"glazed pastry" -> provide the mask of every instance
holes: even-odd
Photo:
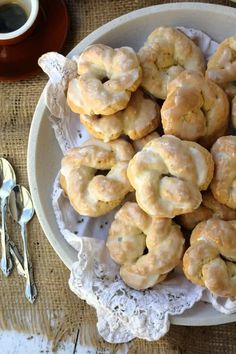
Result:
[[[79,57],[73,58],[77,63],[79,77],[70,81],[67,93],[67,101],[69,106],[73,112],[90,115],[110,115],[125,108],[130,100],[131,92],[134,92],[141,83],[142,72],[138,58],[133,49],[129,47],[125,47],[114,49],[108,46],[101,44],[95,44],[90,46],[81,53]]]
[[[193,211],[201,205],[202,197],[200,191],[207,189],[211,181],[213,174],[214,164],[211,154],[204,148],[198,144],[193,142],[183,141],[174,136],[163,135],[162,137],[154,139],[147,143],[141,151],[137,153],[129,163],[127,172],[130,183],[136,191],[136,198],[139,205],[144,211],[153,217],[167,217],[171,218],[177,215]]]
[[[137,152],[141,151],[146,144],[150,141],[156,138],[160,137],[160,135],[155,131],[151,133],[143,138],[137,140],[132,142],[132,144],[134,148],[135,152]]]
[[[211,190],[215,198],[221,203],[231,208],[236,209],[236,136],[225,136],[218,139],[212,147],[211,151],[215,164],[215,171],[213,179],[211,185]]]
[[[134,93],[133,93],[127,107],[123,110],[111,115],[99,117],[97,116],[80,115],[80,119],[91,135],[106,142],[116,139],[123,134],[128,135],[130,139],[134,140],[142,138],[157,128],[160,122],[160,109],[157,103],[156,103],[149,98],[145,98],[142,90],[138,90]]]
[[[103,215],[107,213],[120,204],[127,193],[133,190],[127,178],[127,170],[128,162],[134,154],[131,144],[121,139],[108,143],[104,143],[95,139],[89,139],[80,147],[71,149],[62,160],[61,169],[61,176],[60,181],[63,189],[67,195],[73,208],[80,214],[95,217]],[[106,174],[102,174],[103,169]]]
[[[167,95],[167,87],[170,82],[184,70],[195,70],[204,73],[205,67],[205,62],[200,50],[191,39],[181,32],[174,28],[168,27],[160,27],[156,29],[148,36],[147,41],[138,53],[143,71],[142,87],[148,92],[158,98],[165,99]]]
[[[235,130],[236,128],[236,96],[235,96],[232,101],[231,109],[232,123]]]
[[[219,85],[225,88],[226,91],[230,96],[231,94],[236,95],[236,87],[235,83],[236,79],[236,36],[231,36],[233,37],[226,38],[218,47],[216,51],[213,55],[209,60],[207,66],[206,76],[215,82]]]
[[[230,208],[218,202],[213,196],[211,192],[203,192],[202,195],[202,203],[199,208],[192,212],[178,216],[177,221],[180,225],[189,230],[192,230],[199,222],[207,220],[211,218],[218,218],[227,221],[232,220],[236,220],[236,210]]]
[[[193,231],[190,240],[191,246],[187,250],[183,258],[183,269],[186,277],[192,282],[201,286],[204,286],[217,296],[230,297],[236,296],[236,236],[236,220],[232,221],[225,221],[218,219],[210,219],[197,225]]]
[[[211,146],[218,137],[224,135],[227,129],[228,124],[229,106],[228,98],[222,89],[212,81],[205,79],[201,73],[190,71],[184,71],[174,80],[169,85],[167,98],[162,107],[161,112],[162,123],[165,134],[172,134],[182,139],[194,141],[198,141],[202,145],[207,147]]]
[[[168,273],[179,264],[181,258],[183,253],[184,239],[179,227],[170,219],[159,219],[150,217],[135,203],[126,202],[115,215],[115,219],[112,223],[109,232],[107,244],[111,257],[115,262],[121,265],[120,274],[125,283],[131,287],[139,290],[143,290],[151,287],[165,279]],[[148,251],[145,255],[144,253],[146,246]]]

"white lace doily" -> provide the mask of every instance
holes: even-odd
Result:
[[[53,187],[52,202],[59,228],[68,243],[78,251],[78,261],[72,267],[69,283],[71,289],[80,297],[96,308],[98,319],[97,328],[102,337],[109,342],[117,343],[126,342],[136,337],[151,340],[157,340],[169,330],[169,315],[178,315],[190,308],[198,301],[202,299],[211,303],[216,310],[228,314],[236,312],[236,301],[217,297],[200,287],[191,283],[185,278],[180,270],[176,269],[168,276],[167,280],[157,285],[152,289],[141,292],[131,289],[124,284],[119,275],[119,268],[111,259],[105,246],[105,242],[110,224],[117,209],[102,217],[92,218],[81,216],[74,211],[59,185],[58,176]],[[76,75],[75,62],[56,53],[51,53],[50,55],[44,56],[40,59],[39,63],[43,70],[49,75],[50,79],[45,90],[45,101],[52,114],[50,118],[57,139],[63,153],[73,147],[79,146],[90,136],[80,122],[78,115],[71,112],[67,106],[65,94],[69,80]],[[207,59],[215,50],[218,44],[200,31],[178,27],[196,42]]]

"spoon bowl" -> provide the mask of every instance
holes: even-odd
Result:
[[[30,194],[24,186],[16,185],[12,188],[9,199],[9,204],[8,202],[10,212],[13,219],[21,225],[21,224],[25,224],[30,221],[34,214],[34,208],[32,200]]]
[[[15,186],[16,182],[16,178],[15,173],[12,166],[11,165],[5,158],[0,158],[0,198],[3,199],[3,198],[8,196],[12,188]]]

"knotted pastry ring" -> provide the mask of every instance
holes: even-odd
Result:
[[[199,222],[207,220],[211,218],[218,218],[226,221],[231,220],[236,220],[236,210],[228,207],[222,204],[215,199],[210,191],[202,193],[202,203],[199,208],[190,213],[180,215],[177,222],[182,226],[188,230],[193,230],[194,228]]]
[[[200,190],[206,190],[213,176],[214,163],[211,154],[204,148],[195,142],[182,141],[176,137],[165,135],[161,137],[154,139],[147,143],[141,151],[137,153],[129,163],[127,172],[130,183],[136,191],[136,199],[140,207],[150,215],[154,217],[167,217],[171,218],[177,215],[192,211],[200,206],[202,199]]]
[[[61,175],[60,182],[69,199],[72,206],[79,214],[94,217],[104,215],[120,204],[127,193],[133,190],[127,178],[127,170],[128,162],[135,153],[130,143],[120,139],[110,143],[104,143],[95,139],[89,139],[80,147],[71,149],[62,160],[61,167]],[[109,170],[108,174],[102,175],[102,170]],[[100,173],[96,175],[99,169]]]
[[[229,103],[226,95],[222,89],[212,81],[205,79],[201,73],[192,71],[184,71],[175,79],[169,84],[167,98],[162,107],[161,114],[163,127],[165,134],[172,134],[182,139],[196,141],[207,147],[212,145],[217,138],[225,133],[228,125]]]
[[[125,108],[130,100],[131,92],[135,91],[141,82],[142,72],[140,64],[137,56],[133,49],[129,47],[125,47],[114,49],[108,46],[101,44],[95,44],[86,48],[79,57],[73,58],[77,63],[79,77],[71,80],[69,84],[67,95],[67,102],[73,112],[91,115],[98,114],[109,115]]]
[[[236,128],[236,96],[232,99],[231,109],[232,123],[235,130]]]
[[[223,136],[216,141],[212,147],[211,151],[215,164],[215,171],[213,179],[210,187],[213,194],[215,198],[221,203],[231,208],[236,209],[236,136]]]
[[[115,219],[112,223],[109,232],[107,244],[111,257],[115,262],[121,265],[120,274],[125,283],[131,287],[137,289],[147,289],[162,281],[172,269],[178,265],[182,256],[183,251],[184,239],[179,227],[171,219],[163,218],[161,219],[149,217],[136,203],[127,202],[122,207],[115,215]],[[148,253],[144,255],[144,251],[147,246]]]
[[[127,107],[123,110],[113,114],[114,115],[104,115],[100,117],[95,115],[93,116],[85,115],[81,114],[79,118],[91,135],[104,141],[108,141],[115,140],[123,134],[127,135],[130,139],[134,140],[141,139],[158,127],[160,120],[160,109],[157,103],[148,98],[145,97],[142,91],[138,89],[137,91],[133,93]]]
[[[236,79],[236,36],[231,36],[233,37],[226,38],[223,42],[219,44],[215,53],[211,57],[208,62],[207,67],[206,76],[213,81],[224,88],[227,93],[231,96],[236,94],[236,87],[235,83]]]
[[[174,28],[168,27],[158,27],[148,36],[147,41],[138,53],[143,71],[142,87],[157,98],[165,99],[167,95],[167,88],[168,84],[184,70],[195,70],[203,73],[205,69],[205,62],[201,51],[193,41],[180,31]]]
[[[209,219],[209,220],[199,223],[195,228],[192,233],[190,241],[191,245],[187,250],[183,258],[183,269],[186,277],[194,283],[208,288],[213,293],[219,296],[230,297],[236,296],[236,264],[234,263],[236,260],[236,220],[232,221],[225,221],[218,219]]]

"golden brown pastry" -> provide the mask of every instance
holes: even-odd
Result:
[[[225,221],[218,219],[209,219],[209,220],[202,222],[196,226],[192,233],[190,241],[191,245],[187,250],[183,258],[183,269],[186,277],[192,282],[199,285],[204,286],[217,296],[230,297],[236,296],[236,263],[234,263],[236,260],[236,220],[232,221]]]
[[[220,203],[213,197],[212,193],[208,191],[202,193],[202,203],[199,208],[190,213],[185,214],[178,216],[178,223],[185,228],[191,231],[199,222],[207,220],[211,218],[218,218],[227,221],[232,220],[236,220],[236,210],[230,208]]]
[[[232,101],[231,109],[232,123],[235,130],[236,128],[236,96],[235,96]]]
[[[236,209],[236,136],[225,136],[218,139],[212,147],[211,152],[214,160],[215,166],[215,170],[213,179],[210,187],[213,194],[215,198],[221,203],[231,208]]]
[[[178,265],[182,256],[183,252],[184,239],[179,227],[170,219],[159,219],[150,217],[135,203],[126,202],[115,215],[115,219],[111,225],[107,242],[107,246],[111,256],[114,261],[121,265],[120,272],[121,277],[127,285],[133,288],[142,290],[149,288],[162,281],[172,269]],[[148,251],[147,254],[143,254],[146,247]]]
[[[69,199],[72,206],[79,214],[94,217],[104,215],[120,204],[127,193],[133,190],[127,178],[127,170],[128,162],[134,154],[131,144],[121,139],[108,143],[104,143],[95,139],[89,139],[80,147],[71,149],[62,160],[61,167],[61,175],[60,182]],[[102,174],[103,170],[106,174]]]
[[[202,73],[190,71],[184,71],[175,79],[169,85],[167,98],[164,103],[161,110],[161,116],[163,127],[165,134],[172,134],[182,139],[196,141],[207,147],[211,146],[218,137],[224,135],[227,129],[228,124],[229,106],[228,98],[222,89],[212,81],[205,79]]]
[[[162,137],[154,139],[147,143],[142,150],[135,155],[129,163],[127,172],[130,183],[136,191],[136,198],[139,205],[145,212],[154,217],[167,217],[171,218],[177,215],[190,212],[199,207],[202,201],[201,190],[206,190],[211,181],[213,174],[214,164],[211,154],[204,148],[197,143],[186,141],[182,141],[174,136],[163,135]]]
[[[143,138],[137,140],[132,142],[132,144],[134,148],[135,152],[137,152],[141,151],[146,144],[150,141],[156,138],[158,138],[161,136],[155,131],[151,133]]]
[[[236,79],[236,36],[231,37],[227,38],[221,43],[219,45],[216,51],[213,55],[209,60],[207,66],[206,76],[215,82],[219,85],[225,88],[226,91],[230,96],[232,92],[236,96],[236,86],[234,82]]]
[[[138,90],[133,93],[127,107],[123,110],[111,115],[99,117],[97,116],[80,115],[80,119],[91,135],[106,142],[116,139],[123,134],[128,135],[130,139],[134,140],[142,138],[157,128],[160,122],[160,109],[157,103],[156,103],[149,98],[145,98],[142,90]]]
[[[120,110],[124,109],[127,105],[130,99],[131,92],[134,92],[141,83],[142,72],[138,58],[133,49],[129,47],[125,47],[114,49],[108,46],[101,44],[95,44],[90,46],[81,53],[79,57],[73,57],[77,61],[78,73],[79,77],[70,81],[67,93],[67,102],[72,111],[78,113],[92,115],[96,114],[109,115],[113,114]]]
[[[191,39],[181,32],[174,28],[170,27],[158,27],[148,36],[147,41],[138,53],[143,71],[142,87],[157,98],[165,99],[167,95],[167,87],[170,82],[184,70],[195,70],[204,73],[205,67],[205,62],[202,54],[200,50]]]

